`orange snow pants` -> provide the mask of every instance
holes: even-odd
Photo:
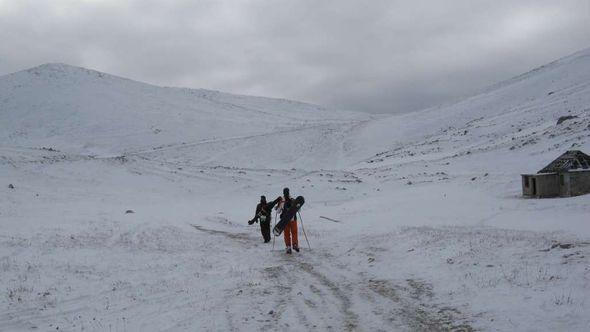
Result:
[[[285,227],[284,232],[284,240],[287,247],[291,247],[292,244],[294,247],[298,247],[298,233],[297,220],[290,220]]]

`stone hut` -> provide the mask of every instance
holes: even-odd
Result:
[[[528,197],[542,198],[553,197],[568,197],[581,195],[590,193],[590,156],[578,150],[571,150],[566,152],[535,174],[522,174],[522,182],[523,196]]]

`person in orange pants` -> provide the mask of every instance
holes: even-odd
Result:
[[[284,239],[286,247],[286,253],[291,255],[292,249],[299,253],[298,238],[298,234],[297,215],[295,215],[292,220],[287,223],[284,230]],[[294,204],[294,199],[290,197],[289,188],[283,188],[283,198],[281,203],[276,207],[281,210],[281,218],[283,213],[289,209]]]
[[[284,233],[284,238],[287,249],[286,250],[289,255],[291,252],[291,247],[297,252],[299,252],[298,241],[298,226],[296,217],[288,223],[285,228]]]

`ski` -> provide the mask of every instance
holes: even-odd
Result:
[[[323,216],[319,216],[320,218],[328,220],[334,222],[339,223],[340,221],[338,220]]]

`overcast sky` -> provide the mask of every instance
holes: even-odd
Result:
[[[293,99],[340,108],[370,112],[397,113],[423,108],[470,94],[481,88],[590,46],[590,0],[553,0],[371,1],[270,0],[266,1],[44,0],[0,0],[0,75],[50,62],[61,62],[94,69],[159,85],[214,89],[230,92]]]

